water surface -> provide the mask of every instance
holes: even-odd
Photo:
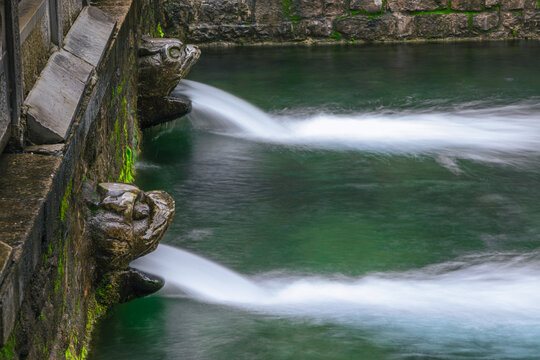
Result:
[[[97,330],[90,359],[535,359],[540,351],[540,289],[539,237],[540,233],[540,107],[540,70],[537,65],[540,49],[534,42],[339,47],[207,50],[189,78],[197,83],[186,83],[177,90],[194,98],[194,114],[165,127],[146,131],[136,182],[143,190],[165,189],[177,200],[177,216],[162,242],[168,244],[135,265],[167,277],[169,286],[158,294],[117,307]],[[259,110],[199,83],[215,86],[255,105]]]

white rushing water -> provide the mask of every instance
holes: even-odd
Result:
[[[527,103],[483,109],[479,107],[455,109],[447,111],[434,110],[393,112],[387,111],[346,114],[336,114],[321,112],[307,114],[299,112],[278,115],[270,115],[234,95],[204,84],[188,80],[182,80],[172,95],[181,95],[189,97],[193,103],[193,109],[189,117],[195,127],[205,128],[235,136],[276,143],[299,146],[339,149],[350,149],[389,153],[407,153],[411,154],[430,153],[453,157],[490,161],[505,161],[500,157],[517,156],[523,154],[538,153],[540,149],[540,110],[537,104]]]
[[[163,277],[166,282],[165,296],[188,296],[202,301],[236,307],[251,311],[282,316],[307,318],[316,321],[335,322],[379,333],[381,339],[392,338],[396,341],[411,344],[423,351],[447,352],[444,347],[457,343],[472,342],[501,344],[501,351],[496,357],[493,353],[487,358],[503,358],[522,357],[530,351],[535,352],[539,348],[537,339],[540,334],[540,268],[539,255],[495,254],[477,255],[412,271],[370,274],[356,278],[340,276],[297,276],[280,273],[263,274],[255,277],[243,276],[201,257],[170,246],[160,245],[156,251],[132,263],[135,268]],[[502,345],[510,342],[512,347]],[[512,354],[502,352],[510,349]]]
[[[480,254],[411,271],[367,274],[359,277],[304,275],[276,272],[251,276],[244,276],[194,254],[161,244],[156,251],[134,262],[133,267],[165,278],[166,286],[163,296],[186,296],[200,301],[238,308],[258,313],[335,323],[374,335],[371,341],[417,350],[419,354],[435,354],[437,358],[458,359],[456,354],[486,359],[535,359],[540,352],[540,254]],[[193,101],[193,110],[189,117],[194,126],[227,135],[289,146],[343,150],[355,150],[395,154],[431,154],[444,166],[455,172],[461,171],[455,159],[466,159],[506,163],[536,160],[540,154],[540,111],[538,105],[524,103],[485,109],[480,106],[464,107],[460,109],[392,112],[388,111],[342,114],[323,112],[292,112],[276,115],[268,114],[241,99],[213,87],[183,79],[173,94],[187,96]]]
[[[206,301],[242,306],[268,308],[284,306],[301,306],[334,303],[365,308],[370,307],[394,311],[418,313],[424,316],[435,315],[481,318],[488,314],[497,314],[497,318],[519,318],[540,320],[540,268],[539,255],[498,254],[469,256],[452,262],[429,266],[419,270],[391,273],[377,273],[355,278],[341,276],[327,277],[294,276],[281,273],[272,273],[249,278],[187,251],[161,244],[156,251],[131,263],[138,269],[163,277],[169,287],[179,289],[191,296]]]

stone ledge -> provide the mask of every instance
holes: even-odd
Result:
[[[103,60],[104,54],[109,47],[117,22],[104,12],[96,7],[89,6],[84,8],[67,35],[64,48],[51,56],[48,63],[37,82],[25,101],[25,105],[29,139],[36,144],[52,144],[66,141],[73,122],[78,113],[84,93],[90,81],[92,75]]]
[[[65,40],[64,49],[94,66],[97,67],[101,62],[106,49],[107,49],[115,29],[116,23],[113,19],[98,8],[94,7],[85,7],[77,20],[70,30]]]
[[[62,156],[65,148],[65,144],[48,144],[50,145],[44,144],[46,145],[41,145],[29,146],[24,149],[25,154],[26,153],[38,154],[45,155]]]
[[[65,50],[60,50],[51,57],[35,86],[29,94],[25,102],[29,139],[36,144],[58,143],[66,140],[73,120],[77,112],[82,95],[92,73],[93,67]]]
[[[26,200],[12,199],[7,200],[0,200],[0,207],[6,209],[0,216],[0,241],[14,248],[17,248],[24,245],[24,240],[27,238],[31,228],[35,225],[35,219],[40,213],[43,206],[44,200],[34,200],[30,199]]]
[[[4,210],[0,213],[0,340],[4,343],[14,327],[19,308],[23,300],[24,288],[33,276],[33,272],[40,260],[42,239],[48,228],[47,222],[51,216],[54,201],[46,201],[52,197],[55,179],[62,161],[61,157],[29,154],[3,154],[0,158],[0,171],[3,175],[0,179],[0,208]]]
[[[57,158],[48,156],[29,154],[3,154],[0,158],[0,173],[3,175],[0,178],[0,200],[45,200],[51,184],[55,172],[58,168],[60,162]],[[5,207],[0,214],[0,219],[6,214]],[[0,226],[0,234],[4,228]]]

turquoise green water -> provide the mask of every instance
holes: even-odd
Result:
[[[540,141],[540,132],[538,43],[522,43],[401,45],[330,48],[291,48],[207,50],[189,78],[225,90],[258,106],[278,122],[307,123],[311,128],[321,125],[313,119],[324,114],[324,119],[343,116],[355,123],[372,115],[385,131],[364,131],[356,137],[350,128],[336,138],[348,140],[344,147],[334,138],[305,138],[295,141],[200,130],[186,119],[177,120],[173,125],[145,131],[142,156],[137,168],[137,184],[145,190],[164,189],[176,199],[176,217],[162,243],[186,249],[235,271],[262,285],[271,280],[280,284],[305,283],[282,304],[230,304],[168,290],[118,307],[97,328],[90,359],[535,359],[540,351],[540,301],[538,251],[540,235]],[[385,121],[388,115],[408,126],[421,114],[429,114],[423,121],[445,125],[428,133],[420,146],[401,137],[385,139],[386,134],[409,136]],[[454,133],[447,114],[492,130],[468,139],[468,131]],[[513,123],[516,128],[499,127]]]

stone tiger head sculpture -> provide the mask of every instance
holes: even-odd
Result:
[[[168,227],[172,221],[175,211],[175,203],[171,196],[163,191],[152,191],[144,192],[137,187],[129,184],[117,183],[102,183],[97,186],[97,193],[99,197],[89,221],[91,232],[91,237],[94,250],[96,264],[102,274],[109,271],[126,269],[131,261],[155,250]]]
[[[138,115],[140,128],[147,128],[183,116],[191,111],[191,101],[186,98],[170,96],[172,90],[176,87],[180,80],[186,76],[200,56],[200,51],[195,45],[185,45],[177,39],[143,37],[138,53],[139,57],[138,64],[139,91],[138,104]]]

